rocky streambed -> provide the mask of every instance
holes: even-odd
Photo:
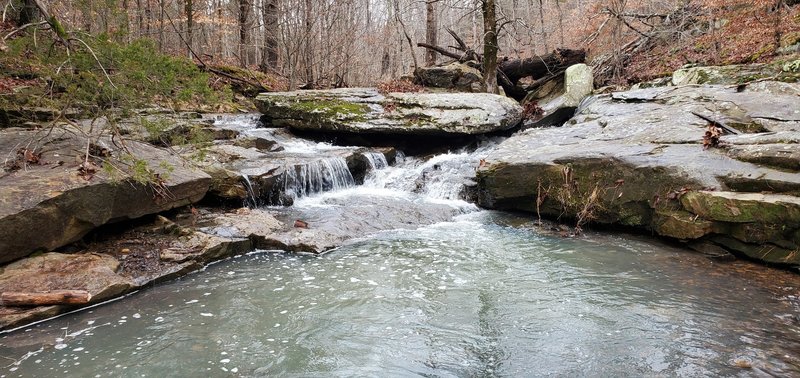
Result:
[[[508,137],[510,128],[520,124],[522,108],[499,96],[467,94],[382,94],[368,89],[266,94],[256,100],[267,115],[172,115],[144,114],[133,118],[109,121],[116,133],[99,132],[96,121],[37,130],[11,128],[0,131],[0,142],[7,153],[5,172],[0,177],[0,259],[7,264],[0,275],[0,291],[35,292],[70,289],[88,291],[93,304],[198,270],[211,262],[256,250],[322,253],[386,230],[414,229],[478,210],[464,199],[486,208],[528,212],[527,218],[556,220],[567,226],[543,223],[539,231],[567,237],[594,225],[609,225],[656,234],[716,258],[740,257],[791,269],[800,265],[800,174],[800,86],[796,83],[761,81],[747,85],[689,85],[651,88],[590,96],[579,105],[575,116],[562,126],[521,130]],[[33,307],[0,307],[0,328],[9,329],[74,309],[64,304]],[[452,139],[459,142],[407,158],[391,141],[396,135],[406,148]],[[729,133],[704,147],[703,140],[710,123],[726,125]],[[311,130],[320,139],[303,139]],[[349,144],[354,140],[368,141],[360,146]]]

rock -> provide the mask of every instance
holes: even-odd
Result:
[[[194,232],[189,235],[181,237],[177,240],[173,242],[171,246],[160,251],[159,257],[162,261],[166,261],[180,263],[192,260],[200,264],[204,264],[225,258],[241,254],[252,250],[249,240],[245,238],[224,238],[199,232]]]
[[[323,151],[294,152],[290,151],[264,152],[255,148],[245,148],[234,145],[223,144],[213,146],[206,151],[205,159],[197,164],[213,178],[209,194],[222,201],[255,201],[251,206],[263,204],[290,205],[293,199],[314,193],[355,185],[354,176],[364,177],[367,167],[366,163],[359,165],[354,162],[367,149],[348,147],[332,147]]]
[[[769,253],[769,262],[800,264],[789,251],[796,250],[798,231],[800,227],[800,177],[797,173],[797,148],[800,137],[797,121],[800,100],[786,91],[800,89],[800,84],[780,85],[779,91],[737,91],[733,88],[717,86],[651,88],[596,96],[586,100],[582,110],[563,127],[525,130],[504,141],[489,153],[477,175],[479,204],[488,208],[527,211],[563,220],[570,218],[578,224],[589,222],[635,227],[680,240],[704,240],[758,260],[759,244],[768,244],[781,252]],[[724,147],[704,149],[700,144],[708,122],[692,114],[704,112],[725,119],[745,119],[766,131],[749,134],[722,136]],[[713,237],[727,236],[725,245]]]
[[[82,132],[57,127],[50,132],[11,129],[0,132],[0,149],[16,159],[7,163],[6,172],[0,178],[0,262],[8,262],[41,250],[49,251],[78,240],[94,228],[108,223],[135,218],[190,204],[203,198],[211,182],[210,177],[164,150],[133,141],[126,141],[127,152],[109,139],[101,138],[96,142],[89,143]],[[83,174],[79,171],[88,144],[93,155],[100,156],[107,161],[104,169],[100,160],[96,158]],[[19,155],[20,146],[28,146],[30,156]],[[157,186],[140,184],[137,180],[158,181]]]
[[[593,75],[592,68],[584,64],[577,64],[567,68],[564,77],[564,84],[562,89],[555,93],[550,90],[546,92],[550,93],[543,98],[535,99],[543,94],[538,92],[526,97],[524,102],[536,100],[543,111],[539,117],[525,124],[525,128],[533,127],[556,126],[560,126],[574,115],[576,109],[585,98],[593,92]]]
[[[592,68],[585,64],[577,64],[567,68],[565,72],[565,81],[564,106],[568,106],[577,107],[583,99],[590,95],[594,89],[593,74]]]
[[[658,234],[684,240],[692,239],[696,239],[711,233],[713,229],[713,222],[707,220],[689,212],[683,211],[671,211],[663,209],[657,209],[653,218],[653,228]]]
[[[755,260],[775,264],[794,266],[800,265],[800,252],[796,249],[787,249],[770,243],[756,244],[745,243],[731,237],[723,235],[713,235],[710,240],[717,244],[722,246],[738,255],[742,255]]]
[[[379,231],[418,227],[422,225],[450,220],[456,215],[472,210],[472,206],[460,208],[445,204],[415,201],[409,198],[398,198],[392,195],[382,195],[378,194],[344,198],[334,196],[316,198],[313,206],[296,206],[282,210],[242,209],[236,212],[214,217],[212,221],[213,225],[203,229],[204,232],[222,237],[235,238],[249,238],[256,249],[314,253],[322,253],[342,245],[350,241]],[[306,227],[295,227],[295,220],[301,220]]]
[[[686,67],[675,71],[672,76],[672,84],[676,86],[695,84],[732,85],[737,85],[757,80],[770,79],[787,82],[795,82],[800,76],[800,71],[796,72],[789,70],[784,70],[782,66],[778,63],[770,63],[768,64],[752,64],[720,66],[702,66]]]
[[[17,108],[12,108],[0,109],[0,128],[21,126],[24,122],[50,122],[58,119],[62,117],[69,119],[74,119],[82,115],[78,109],[70,109],[62,110],[39,107],[19,107]]]
[[[743,223],[781,224],[794,229],[800,227],[800,197],[787,195],[752,193],[746,193],[707,191],[693,191],[681,196],[681,202],[684,208],[706,219],[728,222]]]
[[[480,134],[509,129],[520,123],[522,108],[513,100],[503,96],[484,93],[392,93],[384,95],[371,88],[348,88],[344,89],[266,93],[260,94],[255,101],[260,111],[269,116],[274,126],[287,126],[297,130],[377,134],[429,135]]]
[[[443,66],[420,67],[415,70],[414,75],[417,83],[424,86],[449,89],[467,92],[482,92],[482,84],[483,77],[479,70],[462,63],[454,62]]]
[[[796,172],[800,172],[800,144],[750,144],[746,145],[731,145],[724,147],[728,155],[738,160],[752,163]]]
[[[134,287],[134,283],[128,278],[122,276],[117,273],[120,263],[111,255],[91,253],[87,254],[47,253],[31,257],[6,265],[0,275],[0,291],[22,291],[37,292],[57,290],[87,290],[91,296],[91,302],[96,303],[117,296],[130,290]]]

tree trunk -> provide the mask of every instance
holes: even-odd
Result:
[[[499,93],[497,81],[497,53],[498,49],[497,42],[495,4],[495,0],[482,0],[482,5],[484,24],[484,47],[483,62],[484,82],[485,90],[489,93]]]
[[[160,10],[159,17],[159,50],[163,52],[164,50],[165,37],[164,32],[165,5],[165,0],[159,0],[159,6]]]
[[[552,53],[519,60],[505,60],[499,64],[499,68],[508,78],[511,82],[515,84],[522,78],[530,76],[536,79],[559,73],[572,65],[584,62],[586,54],[584,50],[559,49]]]
[[[0,296],[0,304],[4,306],[33,306],[56,305],[68,305],[87,304],[91,300],[91,296],[87,291],[81,290],[57,290],[48,292],[3,292]]]
[[[240,64],[243,68],[247,66],[249,62],[247,60],[247,45],[248,33],[247,22],[249,14],[249,4],[247,0],[239,0],[239,12],[238,16],[239,36],[239,52]]]
[[[136,0],[137,16],[137,35],[138,37],[142,37],[143,25],[144,24],[143,17],[143,8],[141,0]]]
[[[314,86],[313,53],[312,34],[313,23],[312,20],[312,0],[305,0],[304,15],[305,37],[305,45],[304,52],[306,76],[306,87],[310,88]]]
[[[264,46],[262,63],[261,68],[262,72],[268,72],[269,69],[277,70],[278,60],[278,41],[276,37],[279,28],[278,21],[278,13],[277,0],[263,0],[263,7],[262,11],[264,26]]]
[[[194,25],[193,18],[193,0],[186,0],[185,7],[185,11],[187,19],[187,31],[186,33],[187,37],[186,41],[187,47],[187,53],[190,59],[192,58],[192,54],[191,50],[193,45],[193,29]]]
[[[436,0],[428,0],[426,4],[426,43],[434,46],[437,45],[437,18],[435,6]],[[437,57],[435,51],[428,49],[426,52],[426,56],[425,60],[427,66],[435,66]]]
[[[22,8],[20,11],[17,24],[21,26],[26,24],[35,22],[39,18],[39,13],[36,5],[34,0],[24,0],[22,3]]]
[[[547,35],[545,26],[544,13],[544,9],[543,0],[539,0],[539,14],[541,29],[542,40],[544,47],[544,51],[545,53],[549,51],[549,49],[547,39]]]

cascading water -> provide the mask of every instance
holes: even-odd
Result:
[[[465,187],[474,184],[473,179],[481,158],[485,156],[488,150],[496,145],[495,141],[489,141],[472,151],[464,150],[437,155],[427,160],[415,157],[398,157],[395,165],[386,169],[376,171],[366,180],[364,185],[368,187],[392,189],[404,192],[416,193],[432,199],[451,200],[465,200]]]
[[[248,196],[245,200],[245,205],[249,207],[257,207],[261,204],[256,194],[252,184],[247,174],[242,174],[242,181]]]
[[[362,154],[366,159],[368,163],[370,171],[382,169],[388,167],[388,163],[384,154],[377,152],[368,151]]]
[[[311,194],[347,188],[355,185],[355,181],[350,171],[344,158],[340,157],[331,157],[317,160],[307,164],[303,164],[288,168],[284,174],[279,178],[279,182],[275,187],[280,193],[284,197],[289,198],[293,201],[298,198],[307,196]],[[282,198],[279,202],[284,202],[286,198]]]
[[[315,257],[255,254],[215,264],[196,274],[144,290],[123,300],[65,316],[0,337],[0,355],[9,361],[0,368],[0,376],[432,376],[796,376],[800,375],[800,328],[796,320],[798,277],[743,262],[715,263],[700,255],[637,237],[588,233],[576,239],[541,232],[532,218],[481,210],[459,199],[491,142],[473,151],[452,152],[427,159],[398,157],[394,166],[382,168],[376,154],[364,185],[356,187],[343,158],[303,159],[309,163],[290,165],[278,187],[298,200],[292,207],[268,210],[289,212],[285,218],[306,220],[311,226],[295,236],[323,233],[336,240],[351,240],[328,254]],[[241,177],[254,201],[260,187],[255,173]],[[294,148],[301,151],[308,145],[299,140]]]

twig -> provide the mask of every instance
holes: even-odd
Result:
[[[86,48],[94,58],[98,65],[101,69],[108,81],[115,90],[119,88],[114,84],[105,68],[103,66],[94,51],[87,43],[80,39],[76,37],[70,37],[67,41],[73,40],[77,41],[84,45]]]
[[[29,23],[24,25],[23,25],[18,28],[13,30],[5,36],[4,36],[2,40],[4,41],[11,37],[12,36],[20,32],[29,27],[42,25],[47,23],[46,21],[42,21],[40,22]]]

